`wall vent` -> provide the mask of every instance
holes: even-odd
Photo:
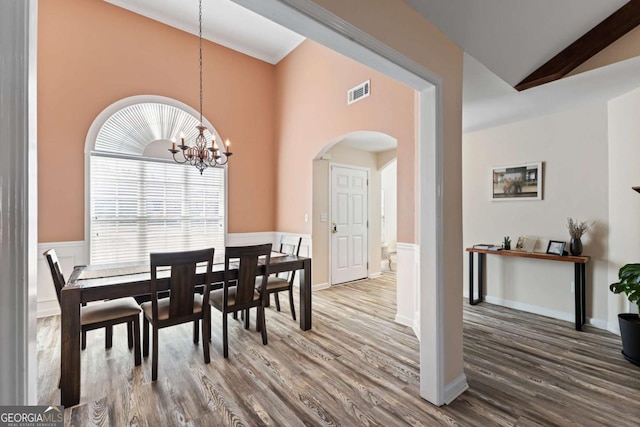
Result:
[[[370,80],[369,80],[353,88],[348,91],[348,99],[347,101],[348,105],[360,100],[370,95]]]

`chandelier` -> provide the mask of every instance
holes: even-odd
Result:
[[[181,138],[181,144],[178,145],[174,142],[168,151],[172,153],[175,162],[181,164],[188,163],[197,168],[202,174],[205,169],[211,166],[224,165],[228,162],[229,158],[232,154],[229,150],[230,143],[228,138],[224,145],[224,151],[218,146],[214,135],[209,147],[204,132],[207,128],[203,125],[202,115],[203,105],[203,90],[202,77],[203,73],[202,48],[202,0],[199,0],[199,71],[200,121],[200,125],[196,127],[199,133],[195,139],[193,146],[185,145],[185,138]],[[176,154],[182,151],[182,158],[176,158]]]

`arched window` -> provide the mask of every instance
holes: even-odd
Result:
[[[172,102],[136,102],[131,97],[123,104],[110,107],[95,120],[87,140],[88,149],[88,227],[90,264],[120,262],[147,261],[151,252],[175,251],[211,247],[224,247],[226,232],[226,170],[222,167],[210,167],[201,175],[194,166],[176,164],[168,151],[172,141],[178,141],[182,135],[186,141],[193,141],[197,133],[196,127],[199,123],[191,109],[177,101],[154,97],[159,100]],[[208,130],[205,135],[209,141],[212,136]],[[215,132],[209,123],[204,123],[207,127]]]

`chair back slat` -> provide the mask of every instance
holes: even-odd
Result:
[[[170,267],[171,271],[169,279],[169,317],[168,322],[172,322],[182,317],[189,317],[193,315],[194,295],[197,290],[196,286],[197,280],[196,272],[198,263],[206,263],[207,267],[204,284],[205,288],[204,296],[207,300],[202,302],[208,304],[208,299],[214,252],[214,248],[201,250],[150,254],[151,270],[151,284],[150,288],[153,314],[154,318],[158,320],[158,280],[157,275],[158,267]]]
[[[61,298],[61,291],[66,284],[63,274],[62,274],[57,255],[54,249],[49,249],[43,253],[47,260],[55,287],[57,298],[60,305]]]
[[[298,255],[300,248],[302,237],[298,237],[286,236],[282,235],[280,239],[280,245],[279,252],[291,255]],[[289,271],[287,272],[282,272],[275,275],[278,277],[284,278],[292,284],[295,277],[295,271]]]
[[[264,260],[265,270],[262,289],[266,289],[266,283],[270,261],[270,256],[272,248],[272,244],[265,244],[261,245],[238,247],[227,247],[225,250],[225,270],[224,293],[224,305],[228,304],[228,288],[233,285],[234,281],[231,280],[230,267],[232,263],[238,262],[238,276],[235,282],[236,287],[235,306],[241,306],[249,303],[253,301],[258,267],[259,257],[264,256]],[[261,299],[264,299],[266,293],[261,294]]]

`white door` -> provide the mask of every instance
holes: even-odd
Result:
[[[336,284],[366,278],[368,274],[368,171],[339,166],[331,166],[331,174],[332,220],[331,224],[332,240],[331,246],[332,268],[331,283]]]

